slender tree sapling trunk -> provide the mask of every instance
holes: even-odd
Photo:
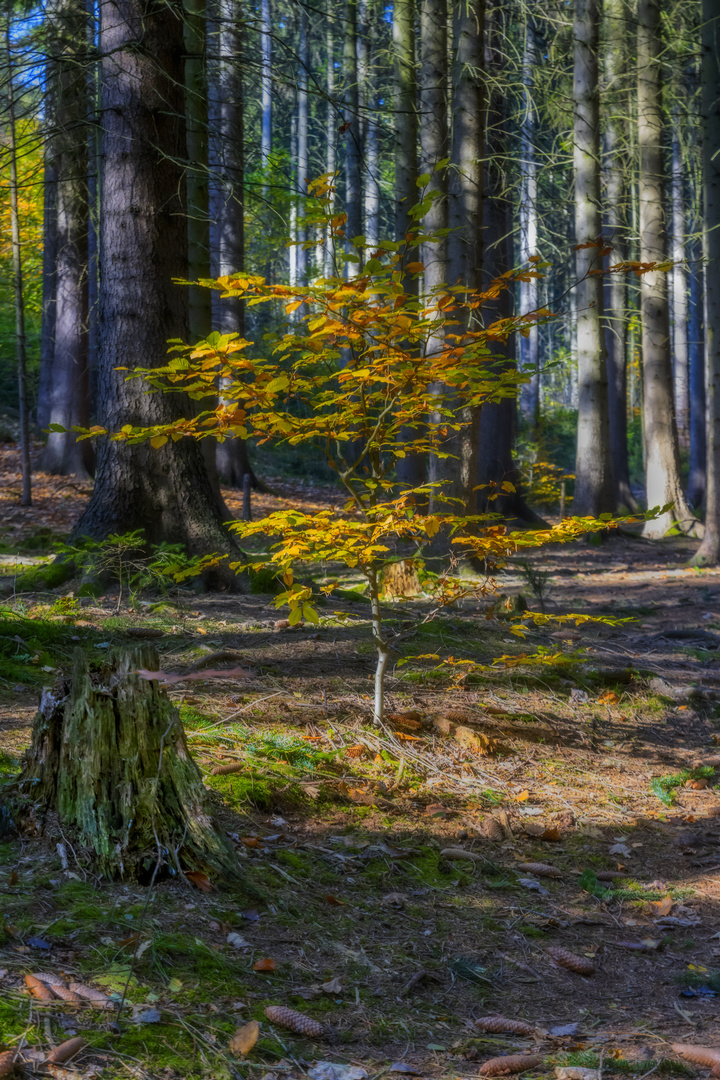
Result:
[[[575,0],[574,105],[575,112],[574,135],[575,221],[576,240],[577,304],[578,389],[579,393],[574,513],[583,516],[612,512],[615,507],[610,450],[606,357],[602,329],[602,276],[596,272],[603,269],[598,244],[601,232],[600,195],[600,143],[598,67],[599,15],[598,0]]]
[[[643,368],[644,395],[643,406],[646,449],[646,494],[648,507],[670,505],[671,509],[644,525],[644,535],[650,538],[662,538],[674,524],[683,532],[697,534],[698,523],[691,512],[682,490],[677,432],[674,416],[667,273],[655,272],[643,274],[640,284],[641,298]],[[640,154],[639,205],[640,258],[642,262],[664,262],[667,252],[665,225],[665,171],[663,141],[662,77],[662,38],[659,0],[638,0],[637,48],[638,76],[637,86],[638,140]]]
[[[166,364],[168,338],[187,339],[187,291],[172,281],[187,276],[187,236],[182,163],[185,151],[183,84],[183,11],[178,1],[146,4],[143,0],[102,0],[99,44],[102,62],[101,214],[103,223],[100,251],[101,300],[98,385],[99,422],[114,433],[128,424],[143,426],[172,422],[190,414],[191,404],[183,394],[146,393],[142,379],[128,380],[119,368],[152,367]],[[182,542],[192,553],[238,554],[238,549],[224,527],[224,508],[210,482],[202,451],[195,440],[170,441],[161,447],[100,438],[94,493],[73,535],[97,538],[142,528],[148,542]],[[214,578],[232,588],[240,585],[233,572],[222,564]]]
[[[32,494],[28,400],[25,318],[19,204],[14,87],[14,63],[12,55],[10,14],[8,10],[5,23],[7,107],[7,143],[10,167],[11,234],[15,317],[15,326],[20,436],[20,458],[22,482],[20,505],[26,507],[32,506]]]
[[[49,473],[87,477],[94,471],[94,454],[90,441],[78,442],[71,426],[87,427],[89,420],[89,348],[88,329],[89,307],[89,275],[88,116],[90,104],[86,69],[87,49],[87,17],[84,0],[56,0],[47,11],[50,52],[54,61],[52,97],[54,131],[51,140],[56,198],[54,340],[50,381],[48,424],[61,426],[66,430],[51,432],[42,459],[42,468]]]
[[[703,245],[705,260],[706,306],[705,330],[709,419],[708,430],[706,517],[705,537],[693,561],[699,565],[716,565],[720,560],[720,162],[717,151],[720,141],[720,13],[717,0],[702,0],[701,76],[701,117],[703,157]]]
[[[326,173],[331,177],[335,174],[337,165],[337,131],[338,123],[335,99],[335,74],[334,5],[333,0],[328,0],[326,30],[326,58],[327,62],[326,83],[327,94],[325,120],[326,154]],[[323,274],[327,277],[336,276],[335,251],[331,236],[331,231],[328,226],[325,238]]]
[[[607,84],[605,118],[605,217],[608,228],[612,262],[622,262],[628,258],[627,235],[628,179],[627,171],[628,139],[628,95],[625,83],[627,76],[627,26],[625,0],[605,0],[604,7],[607,31],[605,47],[605,75]],[[627,425],[627,394],[628,308],[626,274],[618,273],[609,276],[605,283],[605,342],[607,361],[609,431],[616,506],[635,511],[638,507],[630,486]]]

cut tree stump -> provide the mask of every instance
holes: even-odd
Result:
[[[200,870],[229,882],[243,879],[238,857],[224,834],[213,823],[199,769],[191,757],[178,712],[163,687],[136,674],[137,669],[159,671],[159,658],[152,645],[115,650],[99,674],[91,674],[82,649],[75,649],[72,682],[42,694],[40,707],[34,721],[32,739],[16,789],[21,802],[20,816],[34,819],[42,831],[51,834],[55,820],[72,837],[96,871],[109,878],[149,880],[157,867],[170,875]]]

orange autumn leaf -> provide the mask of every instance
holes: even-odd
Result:
[[[185,873],[185,878],[201,891],[208,893],[208,892],[212,891],[212,885],[206,874],[200,871],[189,871]]]
[[[276,969],[276,961],[271,958],[264,958],[255,962],[253,966],[253,970],[259,972],[274,972]]]
[[[257,837],[249,836],[247,837],[241,837],[241,841],[246,847],[253,848],[258,848],[261,846],[259,841]]]
[[[345,906],[345,902],[337,898],[331,894],[326,894],[324,897],[325,902],[335,906]]]
[[[399,739],[405,741],[420,741],[420,737],[412,735],[398,731],[394,732],[394,736]]]
[[[654,917],[663,917],[669,915],[673,906],[673,901],[669,895],[657,901],[650,901],[649,906]]]

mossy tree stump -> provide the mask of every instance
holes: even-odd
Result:
[[[90,857],[93,867],[105,877],[149,879],[158,864],[170,874],[199,869],[229,882],[242,878],[238,857],[209,814],[201,775],[189,752],[179,714],[161,684],[136,675],[137,668],[155,671],[159,668],[158,654],[151,646],[115,651],[99,674],[91,674],[83,652],[76,649],[71,683],[53,691],[44,690],[33,728],[32,742],[17,784],[23,803],[32,806],[35,817],[49,824],[54,815]]]

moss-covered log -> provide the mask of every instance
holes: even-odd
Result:
[[[199,869],[229,882],[242,878],[237,854],[210,817],[200,771],[190,755],[179,715],[162,686],[137,676],[136,669],[159,670],[158,656],[151,646],[113,652],[100,673],[91,674],[82,650],[76,649],[71,683],[52,691],[44,691],[34,723],[32,740],[17,787],[23,803],[42,828],[50,829],[55,818],[75,838],[97,871],[108,877],[148,879],[158,862],[170,874]]]

